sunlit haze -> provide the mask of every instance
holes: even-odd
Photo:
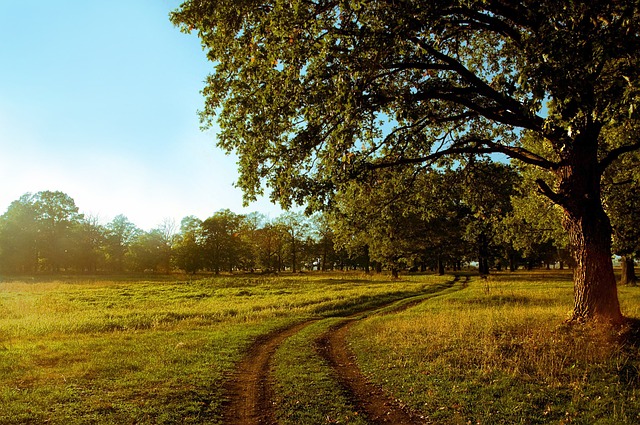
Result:
[[[28,192],[59,190],[71,196],[83,213],[99,217],[102,222],[107,222],[121,213],[147,231],[169,218],[179,222],[186,214],[206,218],[218,210],[228,208],[237,213],[256,211],[275,216],[281,211],[264,199],[243,209],[241,191],[232,186],[237,177],[235,158],[226,156],[215,145],[215,132],[200,132],[197,111],[204,105],[200,91],[212,66],[206,60],[197,37],[183,34],[169,22],[168,13],[180,5],[178,0],[94,1],[68,0],[21,0],[2,4],[0,32],[0,52],[3,60],[0,70],[0,213],[4,213],[11,202]]]

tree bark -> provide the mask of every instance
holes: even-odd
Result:
[[[440,255],[438,255],[437,260],[438,276],[439,274],[441,276],[445,274],[445,270],[444,263]]]
[[[323,242],[322,247],[323,247],[321,264],[321,271],[326,273],[327,267],[328,245],[328,244],[325,238]]]
[[[292,238],[292,249],[291,253],[292,259],[292,273],[297,273],[296,262],[297,262],[296,253],[297,248],[296,250],[295,238]]]
[[[600,181],[601,173],[597,154],[598,138],[600,128],[594,124],[579,135],[563,153],[562,164],[555,173],[559,179],[558,191],[555,193],[542,183],[540,188],[555,202],[562,206],[564,210],[563,225],[568,233],[573,254],[576,264],[574,270],[574,307],[572,319],[580,321],[595,319],[618,323],[623,321],[619,303],[612,259],[611,244],[612,229],[609,219],[602,206]]]
[[[488,244],[488,240],[485,234],[481,233],[478,238],[478,263],[479,263],[478,267],[480,275],[486,275],[490,273],[489,266],[488,253],[489,249]]]
[[[478,268],[479,274],[484,275],[490,274],[488,260],[485,258],[480,257],[478,264]]]
[[[635,268],[634,260],[632,256],[623,256],[621,259],[621,267],[622,265],[620,284],[621,285],[637,286],[638,279],[635,273]]]
[[[368,274],[370,273],[370,263],[371,263],[369,251],[369,246],[367,245],[364,246],[365,266],[365,273]]]
[[[608,218],[600,207],[600,211],[595,211],[589,215],[581,217],[577,217],[567,213],[565,219],[565,226],[569,234],[573,249],[576,266],[574,270],[574,306],[573,319],[580,320],[599,318],[618,323],[622,321],[611,255],[611,230]]]

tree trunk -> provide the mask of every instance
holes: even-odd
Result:
[[[620,308],[612,260],[611,243],[611,224],[602,206],[600,181],[602,176],[598,161],[597,150],[600,127],[593,123],[581,132],[562,154],[563,165],[555,172],[559,179],[558,193],[552,192],[550,188],[539,181],[541,189],[555,202],[564,208],[563,226],[568,232],[573,255],[576,263],[574,270],[574,301],[573,320],[583,320],[598,319],[620,324],[623,320]]]
[[[394,279],[398,279],[399,277],[399,270],[396,266],[392,266],[391,271],[393,280]]]
[[[516,256],[516,254],[512,252],[512,253],[509,254],[509,268],[511,272],[512,272],[516,271],[517,267]]]
[[[445,274],[445,270],[444,263],[440,255],[438,255],[437,260],[438,276],[439,274],[441,276]]]
[[[488,241],[486,236],[483,232],[478,239],[478,252],[479,274],[484,275],[489,274],[488,247]]]
[[[564,221],[572,243],[574,257],[576,261],[576,266],[574,270],[574,304],[573,319],[583,320],[594,318],[602,318],[609,321],[618,323],[622,321],[611,255],[611,232],[608,218],[601,207],[599,211],[594,211],[586,216],[577,217],[567,213]]]
[[[375,270],[378,274],[382,272],[382,264],[380,262],[376,262],[375,266]]]
[[[297,272],[296,265],[297,260],[296,255],[296,248],[295,239],[293,239],[292,242],[292,250],[291,254],[292,258],[292,273],[296,273]]]
[[[368,274],[370,273],[370,263],[371,263],[369,250],[369,246],[367,245],[364,246],[365,266],[365,273]]]
[[[323,242],[323,247],[321,265],[321,271],[326,272],[327,268],[328,245],[326,240],[324,241]]]
[[[634,260],[632,256],[622,256],[621,259],[621,267],[622,265],[620,284],[621,285],[637,286],[637,277],[635,273],[635,268]]]
[[[486,258],[480,258],[478,264],[478,268],[479,274],[484,275],[486,275],[490,273],[488,261]]]

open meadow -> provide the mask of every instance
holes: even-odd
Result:
[[[569,273],[536,272],[495,274],[486,279],[427,275],[403,276],[397,281],[381,276],[342,273],[285,275],[279,277],[245,276],[180,279],[174,276],[140,279],[78,278],[4,280],[0,285],[0,424],[138,424],[223,423],[226,381],[255,339],[300,322],[309,324],[279,345],[270,365],[275,419],[284,424],[368,423],[366,415],[340,384],[328,361],[318,349],[318,340],[342,322],[351,321],[346,338],[365,376],[426,423],[464,424],[471,423],[550,423],[615,424],[640,422],[639,377],[640,360],[637,324],[619,331],[596,325],[567,325],[564,321],[572,307],[572,286]],[[621,287],[620,295],[625,315],[640,319],[640,287]]]
[[[131,280],[87,279],[13,280],[0,283],[0,424],[158,423],[211,423],[220,419],[223,379],[254,339],[275,329],[312,318],[349,314],[354,311],[431,290],[450,278],[425,277],[394,282],[382,278],[336,274],[310,277],[306,275],[286,277],[224,277],[193,280]]]

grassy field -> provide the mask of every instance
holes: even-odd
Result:
[[[521,273],[493,275],[486,280],[475,280],[467,289],[436,298],[399,314],[371,317],[354,328],[350,339],[362,368],[372,380],[383,386],[433,423],[442,424],[527,424],[544,423],[567,424],[640,424],[640,361],[637,323],[623,331],[600,325],[569,325],[564,322],[572,307],[572,285],[569,274]],[[619,290],[625,316],[640,318],[640,288],[623,288]]]
[[[166,278],[151,280],[62,279],[3,281],[0,285],[0,424],[33,424],[216,423],[221,417],[221,383],[246,348],[256,336],[307,318],[350,314],[358,309],[375,306],[398,298],[422,293],[451,278],[421,277],[392,282],[385,278],[356,275],[301,275],[286,277],[225,277],[194,280],[171,280]]]
[[[487,280],[472,278],[467,287],[463,280],[442,292],[452,276],[406,276],[395,282],[383,277],[341,274],[274,277],[225,277],[194,280],[171,278],[149,280],[63,279],[0,282],[0,424],[184,424],[219,423],[221,415],[221,382],[255,337],[308,318],[319,319],[283,344],[274,357],[278,419],[282,424],[366,423],[335,383],[330,369],[314,349],[314,341],[344,316],[412,295],[421,295],[425,301],[406,310],[364,315],[351,329],[349,340],[366,375],[434,424],[556,423],[603,424],[640,423],[639,334],[589,325],[570,326],[564,323],[572,305],[572,288],[569,273],[492,274]],[[619,288],[623,310],[626,316],[640,319],[640,288]]]

